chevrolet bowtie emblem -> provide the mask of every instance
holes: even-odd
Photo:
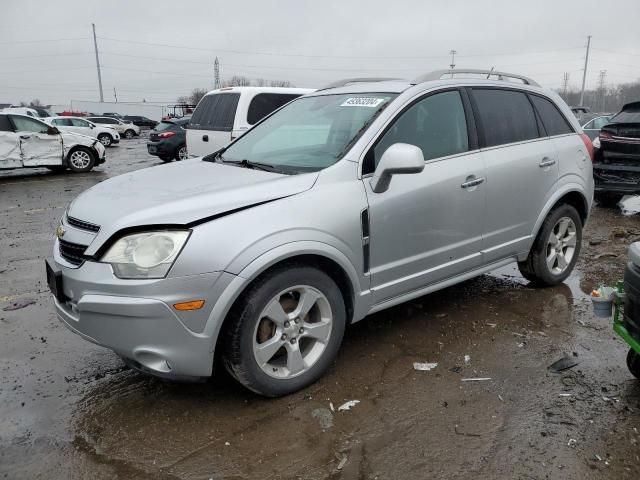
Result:
[[[66,231],[62,225],[59,225],[57,228],[55,233],[58,238],[59,238],[63,237]]]

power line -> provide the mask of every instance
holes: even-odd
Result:
[[[73,38],[64,38],[52,39],[32,40],[10,41],[4,41],[0,42],[0,44],[18,44],[41,43],[45,43],[63,41],[68,41],[83,40],[91,38],[89,37],[77,37]]]
[[[86,55],[93,54],[93,52],[73,52],[69,53],[56,53],[36,55],[24,55],[12,57],[0,57],[0,60],[5,61],[3,60],[24,59],[37,58],[60,57],[65,56]]]

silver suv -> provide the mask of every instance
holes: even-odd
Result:
[[[215,359],[220,359],[232,375],[247,388],[267,396],[284,395],[311,384],[333,363],[346,326],[375,312],[474,277],[515,261],[526,279],[539,286],[562,283],[576,263],[593,196],[591,143],[562,99],[525,77],[495,72],[457,71],[433,72],[413,80],[349,79],[289,102],[230,145],[209,156],[114,177],[89,189],[72,202],[59,225],[52,259],[47,260],[47,276],[60,320],[85,339],[112,349],[133,368],[166,378],[210,377]]]

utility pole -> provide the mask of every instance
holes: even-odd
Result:
[[[104,102],[103,89],[102,84],[100,64],[99,59],[97,42],[95,30],[95,24],[92,23],[93,36],[95,53],[97,70],[99,86],[100,98],[100,102]]]
[[[220,88],[220,80],[219,65],[219,61],[217,56],[215,57],[214,66],[214,89],[216,89]]]
[[[563,82],[562,87],[564,100],[567,101],[568,87],[569,80],[570,76],[570,72],[565,72],[563,76]]]
[[[586,81],[588,62],[590,46],[591,35],[590,34],[587,38],[587,43],[585,60],[582,83],[580,99],[580,106],[583,106],[584,98],[585,85]]]
[[[115,86],[113,89],[115,101],[116,104],[118,102],[116,89]]]
[[[601,96],[601,112],[605,112],[605,97],[606,91],[605,84],[605,80],[607,72],[606,70],[600,70],[599,75],[598,86],[598,90]]]

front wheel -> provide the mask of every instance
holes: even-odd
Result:
[[[636,378],[640,379],[640,354],[634,350],[630,349],[627,356],[627,365],[629,370]]]
[[[71,151],[68,157],[68,164],[70,169],[74,172],[78,173],[82,173],[90,171],[94,167],[96,160],[95,155],[88,148],[82,147],[78,147]]]
[[[346,308],[340,289],[330,277],[316,268],[299,265],[293,265],[266,273],[252,284],[231,311],[233,322],[226,330],[224,361],[227,370],[245,387],[259,394],[272,397],[289,394],[309,385],[318,379],[333,361],[341,344],[346,322]]]
[[[113,138],[108,134],[101,134],[98,136],[98,140],[106,147],[107,147],[111,145],[113,141]]]
[[[126,139],[131,139],[135,136],[135,132],[134,131],[129,129],[130,130],[126,130],[124,135]]]
[[[526,260],[518,263],[519,270],[524,277],[535,285],[542,286],[552,286],[561,283],[570,275],[577,261],[582,241],[582,221],[576,209],[572,205],[564,204],[557,207],[550,212],[542,225]]]

